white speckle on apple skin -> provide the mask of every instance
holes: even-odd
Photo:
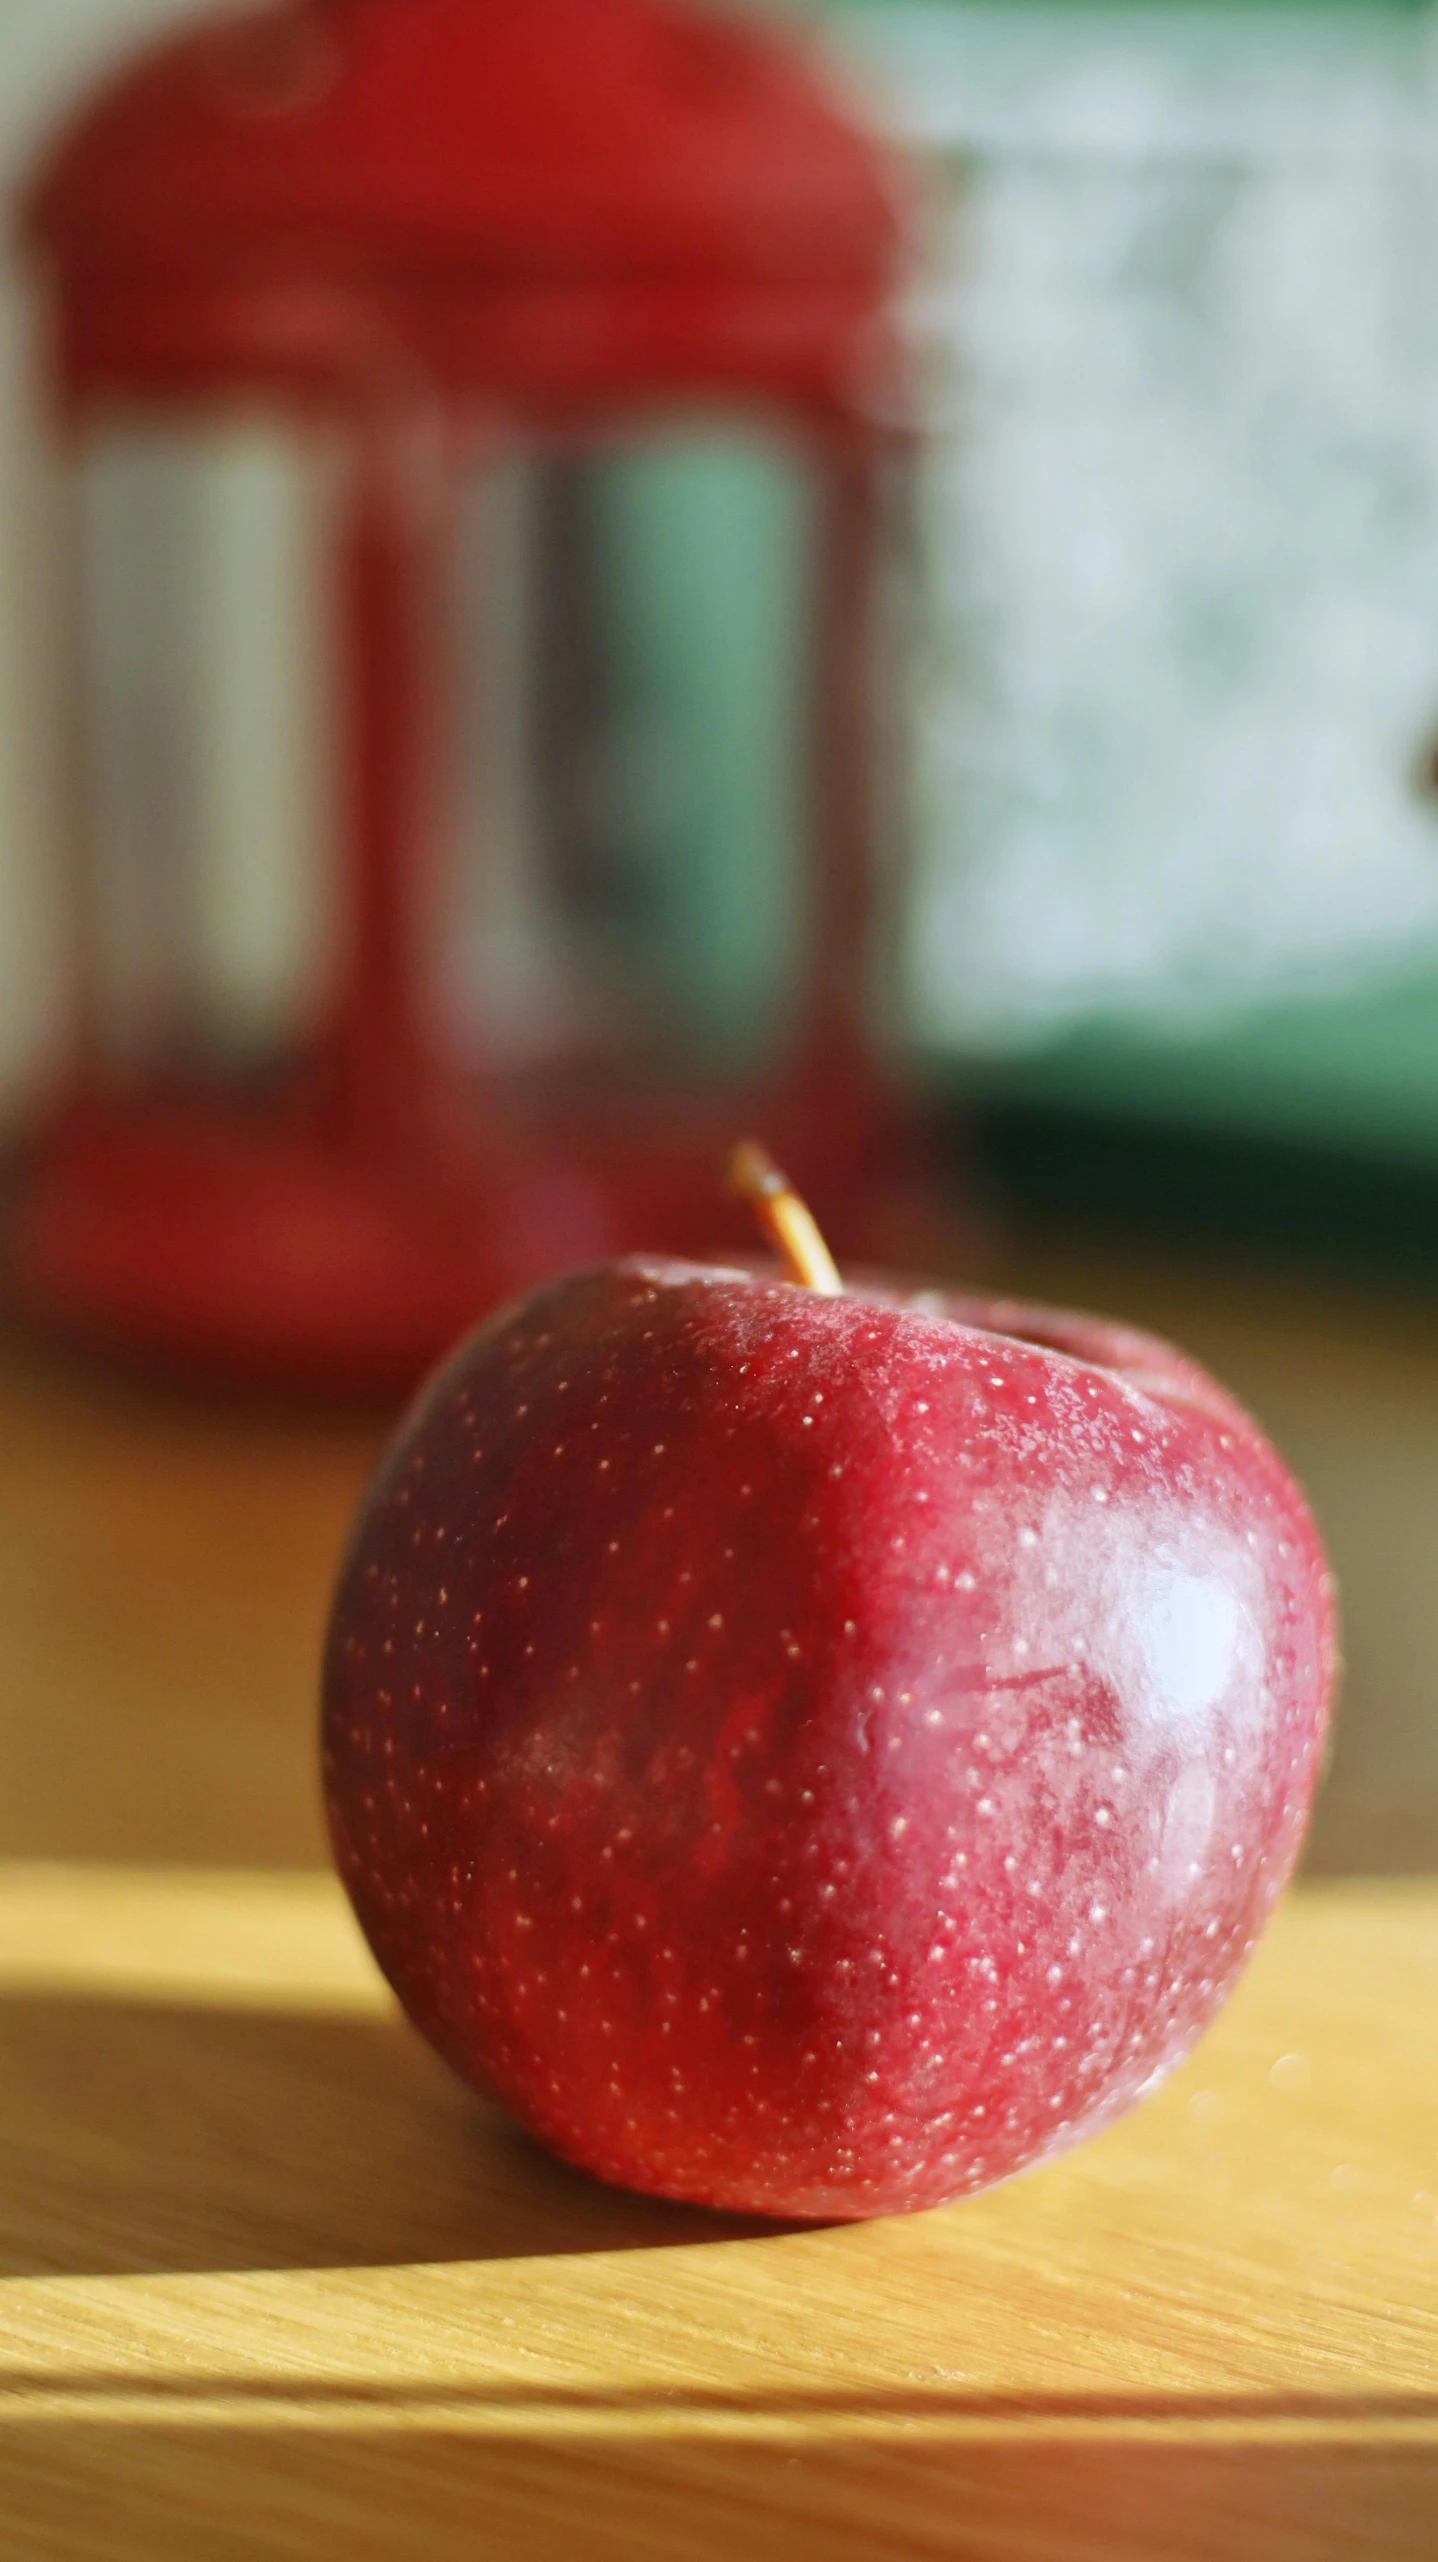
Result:
[[[1166,1347],[1089,1319],[884,1291],[831,1299],[744,1274],[643,1261],[561,1281],[473,1337],[414,1409],[364,1504],[335,1605],[326,1669],[325,1787],[337,1857],[368,1936],[407,2009],[445,2055],[567,2157],[623,2184],[779,2216],[854,2216],[919,2207],[978,2188],[1108,2121],[1183,2054],[1226,1994],[1293,1859],[1323,1729],[1334,1647],[1328,1583],[1311,1523],[1281,1463],[1224,1393]]]

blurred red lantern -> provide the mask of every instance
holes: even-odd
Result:
[[[311,0],[167,42],[93,98],[49,158],[28,207],[52,295],[55,415],[75,504],[76,1046],[58,1102],[37,1135],[11,1241],[11,1276],[27,1302],[72,1331],[193,1365],[332,1385],[405,1379],[481,1310],[545,1270],[634,1246],[711,1251],[727,1232],[713,1169],[737,1128],[759,1126],[845,1245],[902,1142],[870,1036],[882,562],[902,400],[886,302],[898,248],[890,173],[787,37],[651,0]]]

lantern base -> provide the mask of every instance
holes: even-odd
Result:
[[[510,1132],[459,1162],[444,1151],[387,1158],[343,1151],[330,1140],[217,1105],[84,1109],[51,1135],[22,1183],[7,1242],[7,1277],[14,1300],[49,1331],[175,1373],[322,1395],[390,1395],[403,1390],[491,1309],[554,1272],[636,1250],[704,1258],[752,1251],[752,1226],[721,1188],[721,1161],[740,1124],[731,1101],[683,1117],[664,1115],[612,1132]],[[885,1112],[861,1136],[852,1115],[797,1112],[793,1100],[753,1112],[844,1254],[889,1259],[902,1237],[905,1261],[933,1263],[921,1241],[937,1234],[926,1186],[905,1177],[913,1149]]]

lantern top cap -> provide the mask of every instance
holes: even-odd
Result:
[[[895,265],[900,219],[885,153],[857,129],[795,38],[738,16],[699,15],[672,0],[286,0],[286,4],[192,29],[149,50],[91,97],[53,146],[28,195],[27,225],[65,272],[144,279],[231,272],[254,256],[451,275],[682,276],[879,289]]]

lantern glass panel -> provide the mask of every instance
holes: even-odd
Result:
[[[201,427],[123,417],[91,427],[77,448],[78,644],[83,789],[81,887],[93,1037],[104,1069],[122,1078],[262,1077],[312,1040],[333,931],[324,580],[320,566],[329,472],[323,455],[277,425],[250,419]]]
[[[465,480],[458,538],[460,607],[457,804],[445,953],[451,1012],[470,1057],[494,1069],[565,1071],[699,1082],[758,1072],[779,1062],[799,1012],[809,916],[815,669],[816,474],[801,446],[780,436],[710,421],[666,422],[582,442],[495,442],[474,453]]]

